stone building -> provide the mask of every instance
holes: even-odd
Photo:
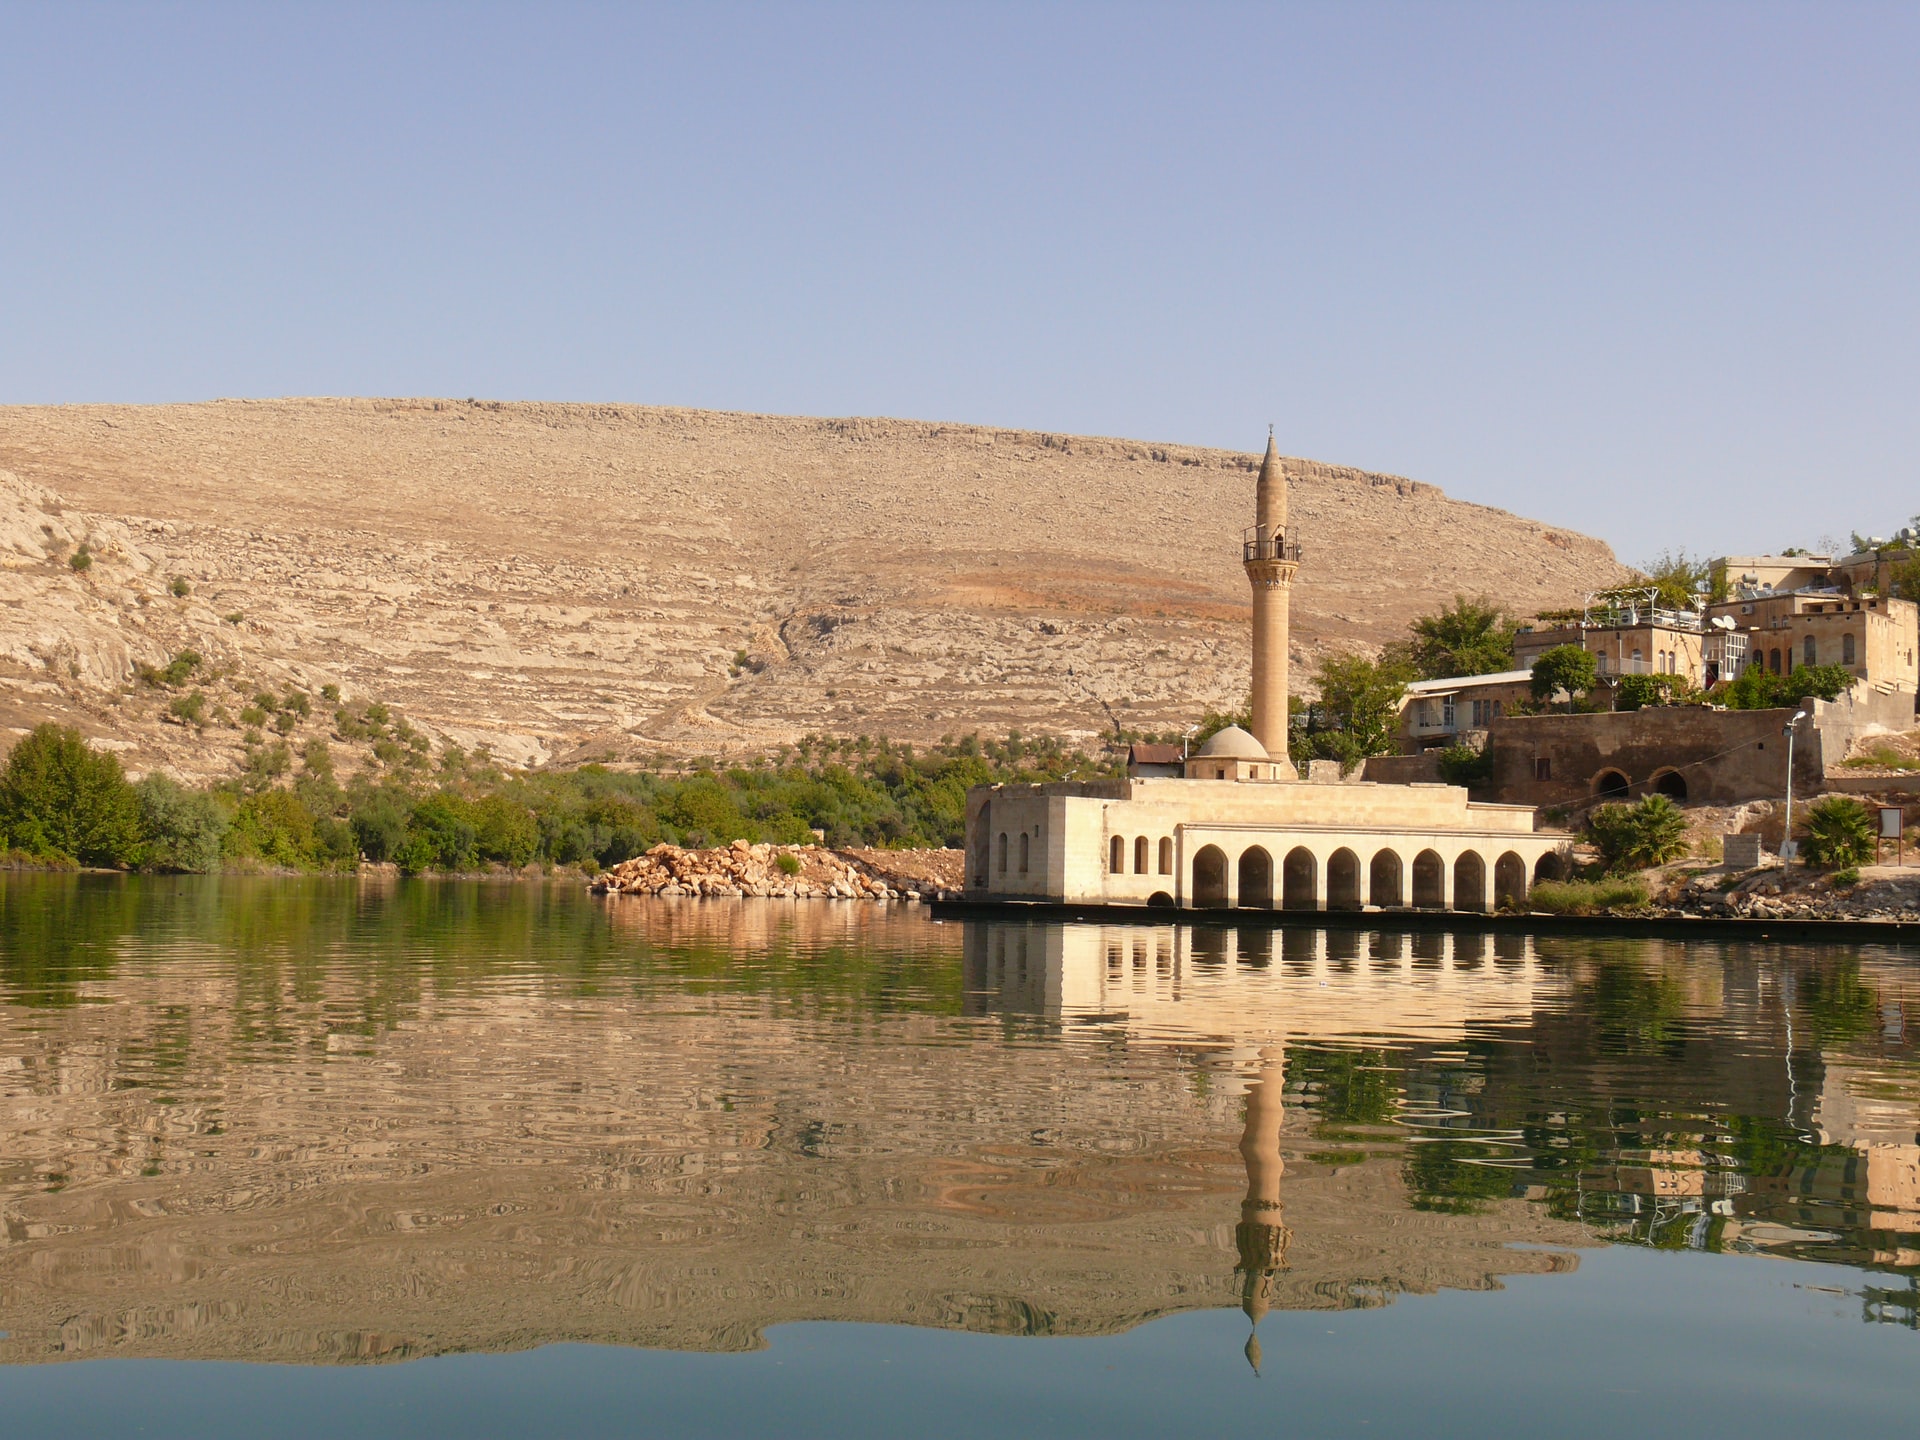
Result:
[[[1725,601],[1708,607],[1709,624],[1744,639],[1747,664],[1763,664],[1772,674],[1783,674],[1799,665],[1839,665],[1847,668],[1858,682],[1911,694],[1920,689],[1920,669],[1916,665],[1916,652],[1920,647],[1920,606],[1903,599],[1869,595],[1856,598],[1836,589],[1818,589]]]
[[[1482,740],[1493,720],[1516,711],[1532,700],[1530,668],[1475,676],[1415,681],[1407,685],[1401,708],[1398,738],[1400,754],[1413,755]]]
[[[1465,789],[1440,784],[1302,783],[1288,755],[1286,662],[1289,590],[1302,558],[1299,542],[1288,528],[1285,477],[1271,436],[1256,485],[1256,524],[1242,536],[1242,561],[1253,592],[1253,707],[1251,733],[1230,726],[1185,760],[1181,778],[1139,774],[1116,780],[977,787],[968,794],[966,892],[969,899],[1133,906],[1326,910],[1405,907],[1480,910],[1523,900],[1543,863],[1555,865],[1565,834],[1538,831],[1532,807],[1470,802]]]

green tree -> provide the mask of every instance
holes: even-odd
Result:
[[[1721,697],[1729,709],[1746,710],[1791,707],[1808,698],[1833,700],[1852,686],[1853,676],[1844,666],[1834,665],[1795,666],[1786,676],[1775,676],[1757,664],[1752,664],[1726,687]]]
[[[1582,647],[1575,645],[1560,645],[1547,650],[1536,659],[1532,670],[1531,689],[1536,700],[1550,701],[1557,692],[1564,691],[1575,700],[1592,690],[1597,680],[1597,664],[1594,656]]]
[[[1597,807],[1588,817],[1588,834],[1609,870],[1642,869],[1667,863],[1688,853],[1685,815],[1665,795],[1648,795],[1635,805],[1608,804]]]
[[[1692,687],[1687,677],[1676,674],[1626,675],[1619,680],[1615,689],[1615,708],[1622,711],[1636,711],[1649,705],[1673,704],[1685,699],[1690,694]]]
[[[225,839],[226,853],[237,858],[256,859],[269,864],[297,869],[314,868],[321,856],[313,816],[296,796],[285,790],[269,789],[247,795],[239,804]]]
[[[156,770],[134,785],[146,847],[144,864],[162,870],[208,873],[218,868],[229,823],[226,815],[211,793],[187,790],[164,773]]]
[[[1495,673],[1515,668],[1513,646],[1518,627],[1517,621],[1489,599],[1456,595],[1452,606],[1437,613],[1419,617],[1412,622],[1408,654],[1418,678],[1434,679]]]
[[[1369,756],[1389,754],[1395,751],[1401,702],[1411,675],[1407,664],[1390,654],[1376,661],[1357,656],[1331,657],[1321,660],[1316,677],[1320,696],[1308,725],[1308,742],[1313,753],[1337,760],[1349,771]]]
[[[116,757],[91,750],[77,730],[46,722],[15,744],[0,782],[0,824],[12,846],[35,856],[93,866],[124,866],[138,861],[141,842],[139,803]]]
[[[1875,848],[1875,834],[1872,813],[1865,803],[1851,796],[1829,795],[1813,803],[1803,813],[1800,829],[1805,857],[1814,864],[1834,867],[1860,864],[1871,859]]]
[[[1661,607],[1678,610],[1689,608],[1694,602],[1696,593],[1703,588],[1711,588],[1711,576],[1707,560],[1690,558],[1683,549],[1663,552],[1645,568],[1646,577],[1657,590],[1655,603]]]
[[[530,863],[538,851],[539,833],[535,818],[528,808],[502,795],[488,795],[474,803],[472,810],[476,846],[482,858],[517,869]]]

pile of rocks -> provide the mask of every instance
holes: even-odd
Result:
[[[724,848],[688,849],[662,844],[601,874],[591,882],[595,893],[658,896],[733,897],[922,901],[956,896],[961,882],[959,851],[841,852],[822,847],[751,844],[743,840]]]
[[[1920,921],[1920,894],[1915,880],[1904,877],[1874,878],[1850,887],[1835,887],[1826,877],[1813,873],[1788,875],[1776,870],[1750,873],[1743,877],[1700,875],[1684,883],[1657,914],[1716,918]]]

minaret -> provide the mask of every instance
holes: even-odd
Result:
[[[1247,1171],[1247,1189],[1235,1235],[1239,1261],[1236,1270],[1243,1276],[1242,1307],[1253,1326],[1244,1352],[1258,1374],[1261,1356],[1256,1326],[1269,1309],[1275,1274],[1286,1267],[1290,1234],[1284,1223],[1280,1192],[1285,1163],[1278,1148],[1283,1121],[1284,1051],[1277,1047],[1260,1051],[1260,1071],[1248,1091],[1245,1122],[1239,1148]]]
[[[1252,651],[1252,732],[1285,777],[1296,774],[1289,760],[1288,659],[1290,589],[1301,556],[1298,544],[1288,535],[1288,502],[1286,481],[1271,431],[1258,477],[1256,497],[1256,524],[1243,538],[1243,563],[1252,588],[1253,610]]]

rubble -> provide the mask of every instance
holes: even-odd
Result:
[[[590,884],[594,893],[678,897],[750,897],[804,899],[891,900],[910,903],[958,897],[965,878],[962,850],[840,851],[816,845],[796,846],[753,844],[741,840],[721,848],[687,849],[663,843],[598,875]]]

